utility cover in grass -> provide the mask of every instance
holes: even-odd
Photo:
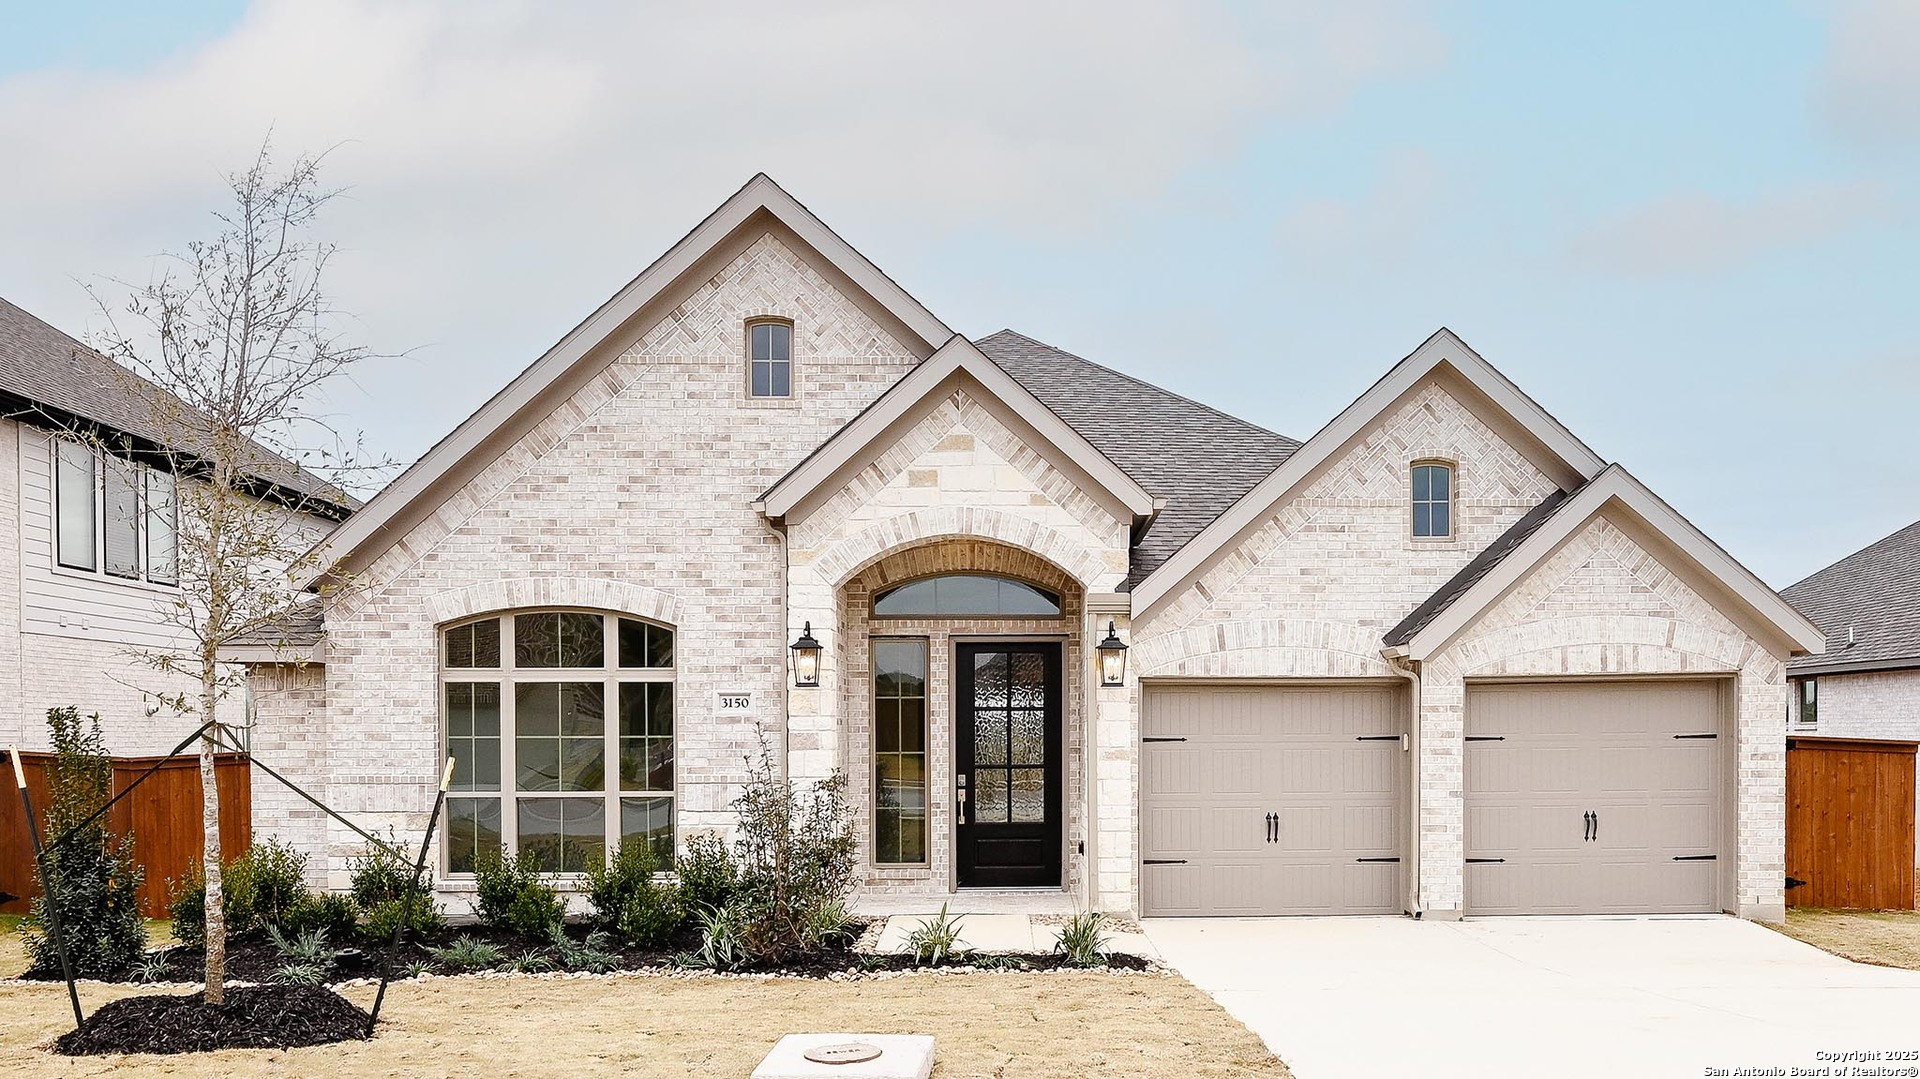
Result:
[[[105,1005],[88,1017],[83,1027],[55,1040],[54,1050],[67,1055],[135,1053],[168,1054],[239,1048],[291,1048],[367,1038],[368,1013],[324,987],[264,985],[227,988],[223,1006],[209,1006],[202,993],[127,997]]]

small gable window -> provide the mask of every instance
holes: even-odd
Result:
[[[792,325],[783,322],[764,321],[751,323],[748,327],[750,362],[750,392],[754,398],[786,398],[791,396],[792,374]]]
[[[1453,467],[1443,463],[1419,463],[1411,468],[1412,496],[1412,535],[1418,538],[1449,538],[1453,535],[1452,520]]]

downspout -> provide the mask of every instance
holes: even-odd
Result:
[[[1424,903],[1421,873],[1421,734],[1422,682],[1419,662],[1400,655],[1388,654],[1386,658],[1393,671],[1408,680],[1410,693],[1410,718],[1406,746],[1409,757],[1409,791],[1410,817],[1406,861],[1411,886],[1408,895],[1412,918],[1422,919]]]

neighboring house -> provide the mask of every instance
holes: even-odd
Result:
[[[1796,733],[1855,738],[1920,741],[1920,522],[1915,522],[1783,590],[1781,594],[1825,632],[1827,644],[1824,654],[1802,657],[1789,663],[1791,690],[1790,728]],[[1920,849],[1916,849],[1916,867],[1920,869]]]
[[[457,763],[437,865],[443,897],[470,892],[474,857],[493,848],[536,852],[550,868],[576,873],[628,838],[665,843],[730,824],[729,802],[763,741],[796,780],[846,773],[858,822],[862,908],[1062,911],[1076,905],[1156,915],[1724,911],[1782,917],[1785,662],[1822,645],[1816,628],[1625,472],[1601,459],[1452,334],[1440,330],[1304,444],[1006,330],[974,342],[954,332],[766,177],[758,176],[328,537],[324,627],[309,626],[306,667],[256,663],[257,747],[349,812],[419,834],[444,755]],[[315,812],[259,794],[260,824],[318,852],[336,886],[357,839]]]
[[[197,725],[161,706],[152,693],[181,691],[195,683],[156,672],[139,654],[177,649],[187,642],[169,616],[179,596],[174,453],[155,453],[160,446],[182,451],[167,419],[182,407],[175,398],[5,300],[0,298],[0,743],[47,749],[46,710],[70,704],[101,715],[108,748],[116,755],[156,754],[170,749]],[[351,510],[352,499],[327,492],[320,480],[283,462],[300,526],[319,538]],[[235,696],[221,713],[225,722],[244,724],[246,702]]]

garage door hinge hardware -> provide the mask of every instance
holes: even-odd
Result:
[[[1143,859],[1143,864],[1148,865],[1164,865],[1187,864],[1187,860],[1181,859]]]
[[[1389,741],[1398,742],[1402,736],[1398,735],[1380,735],[1378,736],[1356,736],[1356,741]]]
[[[1717,855],[1712,854],[1700,855],[1674,856],[1672,860],[1677,861],[1702,861],[1717,860]]]
[[[1471,742],[1498,741],[1504,741],[1506,736],[1466,736],[1464,741]]]
[[[1677,734],[1673,735],[1673,739],[1717,739],[1717,733],[1699,733],[1695,734]]]
[[[1171,742],[1183,742],[1187,741],[1187,737],[1143,737],[1142,741],[1148,743]]]
[[[1504,863],[1505,858],[1466,858],[1465,862],[1469,864],[1479,864]]]
[[[1402,860],[1398,857],[1363,857],[1355,859],[1357,863],[1397,863]]]

